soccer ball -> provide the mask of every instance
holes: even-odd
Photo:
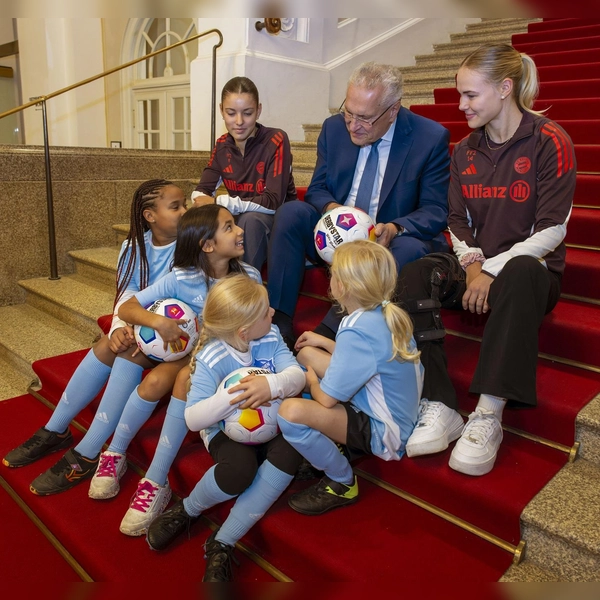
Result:
[[[333,253],[338,246],[345,242],[366,239],[375,241],[375,225],[369,215],[362,210],[352,207],[341,206],[333,209],[324,214],[318,222],[314,229],[315,246],[320,257],[326,262],[331,264],[333,259]]]
[[[176,352],[171,344],[165,351],[163,340],[159,333],[150,327],[137,325],[134,326],[134,334],[139,349],[149,358],[159,362],[170,362],[175,361],[189,354],[198,340],[199,334],[199,325],[196,313],[185,303],[175,298],[160,299],[145,308],[149,311],[173,319],[186,319],[185,323],[181,324],[180,328],[189,335],[189,340],[184,337],[180,338],[183,345],[183,351]]]
[[[279,433],[276,416],[282,400],[270,400],[270,406],[262,406],[257,409],[237,409],[229,416],[219,422],[219,427],[229,438],[237,442],[249,445],[261,444],[270,441]],[[218,389],[222,390],[237,385],[241,379],[251,374],[260,375],[272,374],[270,370],[258,367],[244,367],[234,371],[224,378]],[[236,394],[232,394],[232,400]]]

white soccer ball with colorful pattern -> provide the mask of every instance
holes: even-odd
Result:
[[[237,409],[230,415],[218,423],[221,430],[231,439],[242,444],[255,445],[267,442],[274,438],[279,432],[277,421],[277,414],[282,400],[270,400],[270,406],[263,405],[257,409]],[[219,390],[230,388],[238,384],[240,380],[250,374],[261,375],[271,374],[270,370],[258,367],[243,367],[232,372],[220,383]],[[231,394],[232,398],[237,394]]]
[[[183,319],[187,321],[179,326],[190,338],[180,337],[184,350],[176,351],[171,343],[165,351],[164,346],[164,341],[158,332],[150,327],[137,325],[134,326],[134,333],[136,342],[141,351],[149,358],[159,362],[170,362],[175,361],[189,354],[199,339],[199,324],[196,314],[189,305],[175,298],[160,299],[145,308],[149,311],[173,319]]]
[[[341,206],[333,209],[324,214],[318,222],[314,229],[315,247],[320,257],[326,262],[332,264],[333,254],[336,248],[346,242],[365,239],[375,241],[375,225],[368,214],[358,208]]]

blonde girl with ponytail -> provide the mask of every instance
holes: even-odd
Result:
[[[423,378],[423,370],[412,334],[412,322],[407,313],[392,301],[396,287],[397,269],[392,255],[388,249],[374,242],[362,240],[343,244],[335,251],[331,271],[331,296],[349,313],[342,321],[334,342],[313,332],[306,332],[299,337],[296,345],[299,362],[307,368],[307,389],[313,399],[297,398],[284,400],[278,415],[278,423],[285,438],[315,469],[324,471],[325,476],[316,484],[290,498],[289,504],[295,511],[309,515],[315,515],[356,502],[358,498],[358,486],[350,462],[361,455],[372,454],[386,460],[401,460],[406,442],[416,423]]]

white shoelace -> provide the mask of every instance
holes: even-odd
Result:
[[[428,402],[422,402],[420,408],[420,413],[418,419],[418,427],[428,427],[434,424],[439,415],[441,408],[441,404],[438,402]]]
[[[469,416],[469,420],[462,435],[463,439],[483,447],[493,432],[496,419],[493,413],[484,410],[484,409],[477,407],[473,413]]]

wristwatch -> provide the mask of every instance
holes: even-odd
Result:
[[[397,229],[397,232],[395,237],[401,236],[405,231],[405,229],[403,226],[396,223],[393,223]]]

